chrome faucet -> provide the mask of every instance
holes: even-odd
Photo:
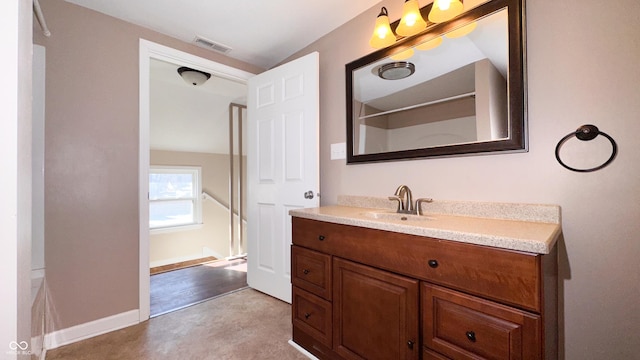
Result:
[[[428,198],[423,198],[417,199],[414,205],[412,198],[412,194],[410,188],[406,185],[400,185],[396,190],[394,195],[387,198],[393,201],[398,201],[397,213],[401,213],[422,215],[421,202],[432,202],[432,199]]]

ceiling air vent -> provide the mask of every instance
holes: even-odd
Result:
[[[229,53],[232,49],[231,48],[227,46],[207,39],[199,36],[195,36],[194,43],[199,46],[221,53],[225,54]]]

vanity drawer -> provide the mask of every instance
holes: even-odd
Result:
[[[294,286],[292,295],[293,299],[292,304],[292,319],[293,325],[305,332],[321,343],[329,348],[332,348],[332,307],[331,303]]]
[[[529,313],[451,290],[428,284],[422,283],[421,294],[422,302],[423,346],[455,359],[539,359],[543,356],[540,347],[541,327],[540,317]]]
[[[294,245],[291,252],[292,256],[292,284],[321,297],[327,300],[331,300],[331,256],[297,246]]]
[[[332,223],[293,217],[293,243],[328,254],[337,256],[453,288],[536,312],[541,312],[542,306],[541,294],[542,282],[540,255],[420,236]]]

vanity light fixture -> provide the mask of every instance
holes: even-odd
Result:
[[[424,20],[421,14],[419,5],[418,0],[405,0],[403,7],[403,13],[400,21],[396,29],[396,33],[401,36],[405,37],[414,35],[420,32],[426,28],[427,24]]]
[[[399,62],[394,62],[385,64],[381,66],[378,70],[378,76],[383,79],[388,80],[397,80],[405,78],[411,76],[415,71],[415,66],[413,63],[401,61],[397,61]]]
[[[376,20],[374,31],[370,40],[370,45],[374,48],[383,48],[391,45],[395,43],[396,39],[395,35],[391,29],[387,11],[386,7],[382,7],[380,12]]]
[[[207,81],[211,76],[212,74],[201,71],[193,69],[186,67],[179,67],[177,71],[184,81],[190,85],[197,86],[201,85]]]
[[[382,7],[375,24],[374,30],[369,42],[372,47],[378,49],[384,48],[393,45],[396,41],[396,36],[407,37],[415,35],[426,29],[427,23],[422,16],[418,0],[405,0],[403,7],[403,13],[395,30],[395,35],[391,28],[387,8]],[[428,15],[428,20],[432,23],[438,23],[445,22],[454,18],[464,12],[464,6],[461,0],[434,0]],[[475,29],[475,23],[473,23],[455,30],[447,34],[447,37],[453,38],[463,36],[469,33]],[[440,43],[431,43],[427,46],[425,43],[423,47],[434,46],[430,48],[425,48],[420,50],[427,50],[437,47]],[[397,61],[402,59],[394,58]]]
[[[434,0],[431,10],[428,16],[428,21],[435,23],[439,23],[447,21],[459,15],[463,12],[463,4],[458,0]]]

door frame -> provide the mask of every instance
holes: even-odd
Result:
[[[248,79],[254,76],[255,74],[175,49],[146,40],[141,38],[139,42],[139,189],[138,193],[139,197],[139,322],[147,321],[150,316],[150,284],[149,263],[150,239],[148,226],[149,222],[148,196],[149,186],[148,182],[150,157],[149,153],[150,145],[150,116],[149,107],[150,85],[150,60],[155,59],[203,70],[209,72],[213,75],[246,83]]]

